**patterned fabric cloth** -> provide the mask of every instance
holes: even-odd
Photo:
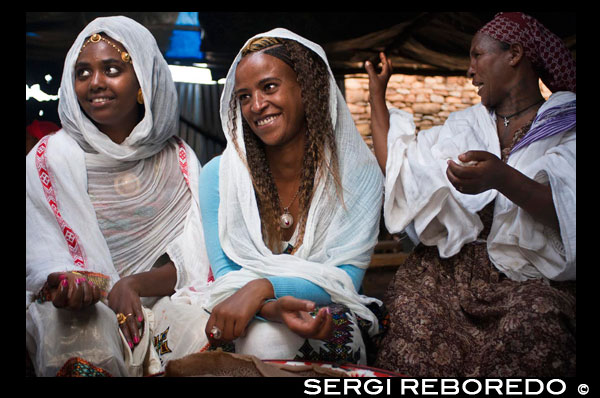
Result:
[[[569,91],[576,92],[576,63],[563,41],[534,18],[528,15],[517,12],[502,13],[496,15],[493,20],[487,23],[480,31],[492,37],[497,40],[511,44],[518,43],[522,45],[527,57],[540,72],[540,77],[544,83],[552,92],[561,91]]]
[[[65,364],[57,374],[56,377],[113,377],[110,373],[103,369],[95,366],[83,359],[78,357],[74,357],[65,363]]]
[[[533,122],[536,127],[532,128],[523,139],[518,142],[518,144],[513,146],[510,152],[512,153],[538,140],[543,139],[562,132],[574,129],[576,125],[576,101],[571,101],[559,106],[548,109],[537,116]]]
[[[485,241],[492,225],[494,201],[478,212],[484,227],[477,240],[464,246],[457,255],[444,259],[440,258],[437,248],[419,245],[399,268],[385,293],[384,302],[389,311],[390,325],[387,333],[378,343],[379,351],[373,366],[402,373],[412,377],[435,376],[480,377],[566,377],[576,375],[576,281],[548,283],[545,279],[532,279],[522,282],[511,280],[496,269],[489,259]],[[515,134],[517,139],[526,135],[531,122]],[[510,151],[503,151],[503,161],[507,160]]]

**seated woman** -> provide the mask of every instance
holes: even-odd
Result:
[[[229,143],[223,154],[206,164],[201,174],[201,186],[209,188],[199,193],[208,254],[215,279],[207,308],[212,312],[205,329],[212,346],[233,342],[235,352],[270,358],[341,361],[367,363],[362,330],[373,336],[379,332],[379,321],[367,305],[377,309],[380,301],[357,294],[377,240],[382,200],[383,177],[374,157],[357,131],[346,104],[336,84],[321,47],[284,29],[276,29],[250,39],[236,58],[228,74],[221,100],[221,119]]]
[[[471,45],[469,75],[479,90],[481,103],[465,110],[451,114],[445,124],[416,134],[411,115],[394,108],[388,113],[385,103],[385,91],[392,65],[382,53],[383,68],[379,74],[368,64],[375,152],[380,165],[386,173],[384,215],[387,228],[393,233],[406,229],[420,244],[399,269],[387,290],[384,300],[390,314],[390,330],[382,340],[376,364],[412,376],[477,376],[486,377],[527,376],[532,377],[573,376],[576,368],[575,307],[576,251],[576,127],[575,62],[562,42],[532,17],[519,13],[500,13],[474,36]],[[539,76],[554,93],[546,102],[539,90]]]
[[[27,349],[38,376],[67,375],[119,375],[130,376],[158,372],[167,361],[200,349],[208,342],[203,331],[207,318],[200,306],[190,305],[194,296],[186,286],[206,284],[210,272],[204,244],[198,201],[199,162],[191,148],[175,135],[179,116],[176,90],[167,65],[151,33],[135,21],[121,16],[95,19],[79,34],[66,57],[60,92],[59,113],[63,128],[53,135],[45,136],[27,156],[26,193],[26,313]]]

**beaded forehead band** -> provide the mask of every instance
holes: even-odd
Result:
[[[101,41],[102,40],[109,44],[111,46],[120,53],[122,61],[126,63],[132,63],[131,56],[127,53],[129,52],[122,51],[114,44],[106,38],[102,37],[99,33],[95,33],[84,43],[79,53],[81,54],[81,53],[88,43],[97,43]]]

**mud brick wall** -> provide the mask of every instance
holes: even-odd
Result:
[[[424,76],[395,74],[391,77],[386,94],[386,100],[388,107],[393,107],[407,111],[413,115],[417,131],[429,129],[434,126],[443,124],[451,112],[467,108],[480,102],[476,87],[472,85],[470,78],[459,76]],[[346,75],[345,82],[346,101],[359,131],[369,146],[372,146],[370,122],[370,105],[368,101],[368,76],[364,74]],[[540,82],[542,93],[546,98],[550,95],[550,91]]]

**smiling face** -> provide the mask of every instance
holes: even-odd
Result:
[[[507,97],[511,78],[509,65],[511,53],[502,49],[500,42],[483,33],[477,33],[472,40],[470,52],[470,64],[467,75],[473,79],[472,84],[479,87],[478,93],[484,106],[491,108],[495,108]]]
[[[273,56],[259,52],[248,55],[241,60],[237,67],[235,77],[235,95],[238,99],[241,107],[242,115],[252,130],[266,146],[277,147],[289,145],[297,145],[302,149],[306,130],[306,122],[300,87],[294,70],[284,62]]]
[[[86,114],[98,127],[101,131],[108,135],[116,142],[122,141],[131,131],[139,121],[139,110],[136,97],[140,86],[131,63],[125,63],[117,50],[103,40],[96,43],[90,43],[85,46],[79,56],[75,66],[75,90],[79,103]],[[121,44],[108,37],[104,36],[124,52],[125,50]]]

